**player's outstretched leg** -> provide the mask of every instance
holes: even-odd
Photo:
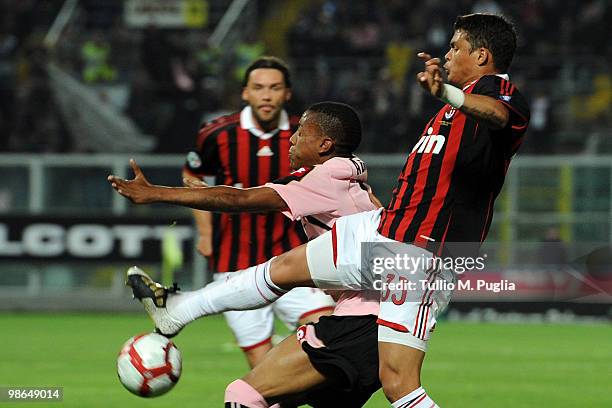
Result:
[[[179,292],[166,288],[154,281],[144,272],[135,266],[127,271],[127,285],[132,287],[134,297],[140,299],[147,312],[155,324],[158,332],[169,337],[176,335],[183,327],[198,318],[231,310],[247,310],[259,308],[273,302],[293,287],[313,285],[307,268],[305,244],[280,256],[259,265],[240,271],[225,274],[225,279],[221,279],[195,291]],[[271,273],[273,266],[284,287],[273,283]]]

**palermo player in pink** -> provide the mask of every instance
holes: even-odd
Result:
[[[352,154],[361,140],[361,128],[358,116],[347,104],[323,102],[311,106],[302,116],[299,127],[292,137],[289,158],[293,172],[286,177],[256,188],[242,189],[224,186],[208,187],[204,184],[188,183],[189,188],[172,188],[150,185],[135,162],[130,163],[137,177],[129,181],[110,176],[109,180],[117,191],[135,203],[167,202],[211,211],[246,212],[280,211],[289,218],[301,222],[308,238],[312,239],[332,229],[338,217],[376,209],[381,206],[366,184],[367,172],[365,164]],[[342,291],[330,291],[337,303],[333,316],[321,318],[319,323],[302,326],[298,330],[298,338],[289,337],[275,348],[244,379],[233,382],[226,391],[226,402],[251,406],[267,406],[265,400],[289,402],[284,396],[308,390],[323,383],[337,385],[301,395],[291,403],[332,401],[341,395],[347,406],[360,406],[379,388],[376,340],[376,318],[379,309],[378,294],[365,291]],[[206,299],[210,293],[218,292],[219,281],[195,292],[170,293],[135,266],[128,273],[128,282],[151,316],[161,334],[174,335],[183,327],[198,318],[209,314]],[[356,333],[361,333],[358,340],[351,339]],[[224,283],[232,283],[230,273]],[[174,323],[170,326],[163,324],[169,319]],[[289,372],[294,381],[286,381]]]
[[[283,211],[285,215],[293,220],[300,220],[309,240],[331,230],[337,218],[347,215],[376,208],[363,191],[369,191],[369,187],[364,184],[367,178],[367,172],[365,164],[359,159],[355,157],[334,157],[315,167],[303,167],[295,171],[288,177],[265,185],[275,190],[287,205],[288,209]],[[378,314],[378,295],[365,293],[361,291],[328,291],[337,303],[333,315],[357,315]],[[293,167],[297,165],[292,156],[290,152]],[[346,180],[351,180],[347,188]]]

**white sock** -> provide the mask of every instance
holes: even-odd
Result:
[[[241,271],[226,273],[223,279],[211,283],[199,290],[188,292],[179,292],[168,297],[167,304],[168,312],[175,318],[185,324],[193,321],[201,317],[233,310],[246,310],[255,309],[270,304],[287,292],[271,282],[269,269],[272,259],[264,263]]]
[[[419,387],[419,388],[406,395],[393,403],[392,406],[394,408],[440,408],[436,404],[427,394],[423,387]]]

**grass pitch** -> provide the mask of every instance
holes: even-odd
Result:
[[[0,324],[2,328],[0,360],[0,386],[64,386],[64,401],[56,403],[39,402],[14,404],[0,401],[0,407],[73,407],[86,408],[109,407],[222,407],[225,385],[247,371],[247,364],[221,317],[203,319],[188,327],[174,340],[183,353],[183,375],[177,386],[167,395],[153,399],[143,399],[132,395],[123,389],[116,376],[115,358],[123,342],[133,335],[151,330],[149,319],[141,315],[0,314]],[[423,382],[432,398],[443,407],[612,407],[612,326],[602,324],[506,324],[442,322],[435,331],[424,366]],[[369,408],[389,406],[380,391],[366,404]]]

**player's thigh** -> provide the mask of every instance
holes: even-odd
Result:
[[[256,310],[236,311],[231,311],[223,313],[224,316],[237,341],[238,345],[245,351],[255,348],[270,341],[273,333],[274,318],[271,306],[267,306]]]
[[[375,238],[380,216],[380,211],[369,211],[339,218],[331,230],[307,243],[306,256],[308,267],[312,280],[317,287],[327,289],[353,289],[358,290],[363,289],[365,282],[369,281],[369,277],[362,275],[362,243],[370,241]]]
[[[385,242],[375,245],[372,250],[373,256],[389,253],[401,260],[408,259],[398,266],[391,262],[381,272],[379,285],[380,289],[379,332],[379,341],[400,344],[426,351],[427,343],[436,324],[436,319],[439,314],[447,305],[455,282],[455,278],[452,272],[437,266],[435,262],[436,258],[429,252],[416,246],[394,243],[390,244]],[[388,245],[394,245],[390,252]]]
[[[295,336],[289,336],[267,353],[261,362],[246,375],[243,379],[259,392],[266,399],[303,392],[326,381],[325,377],[314,368]]]
[[[291,289],[297,287],[313,287],[314,285],[310,275],[306,258],[306,244],[303,244],[272,259],[270,270],[270,277],[275,284],[284,289]]]
[[[335,303],[331,297],[325,294],[322,290],[315,288],[298,287],[293,289],[281,297],[272,305],[275,314],[292,330],[296,328],[298,324],[313,321],[315,316],[328,315],[332,313]]]

